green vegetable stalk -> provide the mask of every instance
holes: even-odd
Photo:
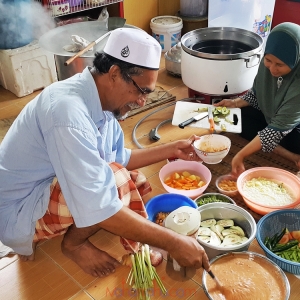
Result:
[[[151,291],[154,287],[153,280],[155,279],[162,293],[165,295],[168,293],[162,282],[159,276],[156,271],[155,267],[152,266],[150,256],[150,250],[148,245],[146,245],[141,247],[141,250],[131,255],[132,267],[130,271],[126,281],[133,289],[137,291],[137,295],[139,300],[149,300],[151,297]]]

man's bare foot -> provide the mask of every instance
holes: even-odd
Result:
[[[20,259],[20,260],[25,261],[33,261],[35,259],[35,255],[36,249],[38,242],[33,242],[32,245],[33,253],[30,255],[19,255]]]
[[[62,242],[61,248],[64,255],[65,255],[72,260],[78,265],[87,273],[95,277],[103,277],[107,276],[115,271],[116,267],[121,263],[107,253],[101,250],[96,247],[87,239],[84,243],[74,250],[67,249],[64,244],[64,242]]]

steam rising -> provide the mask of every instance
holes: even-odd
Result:
[[[5,0],[0,0],[0,49],[6,49],[22,47],[29,43],[34,39],[38,39],[45,33],[55,27],[55,23],[51,16],[40,2],[29,0],[21,0],[17,1]]]

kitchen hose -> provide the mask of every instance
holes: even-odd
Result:
[[[136,135],[136,131],[138,127],[145,119],[158,112],[171,106],[176,104],[177,100],[175,103],[171,103],[164,106],[148,114],[138,121],[137,123],[134,127],[132,133],[132,137],[133,141],[137,147],[141,149],[144,148],[137,140]],[[158,136],[158,128],[165,124],[172,121],[172,119],[168,119],[161,122],[153,129],[152,128],[149,134],[150,139],[154,141],[158,141],[160,138],[159,134]],[[177,101],[181,101],[188,102],[197,100],[197,98],[186,98]]]

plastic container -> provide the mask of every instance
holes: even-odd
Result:
[[[271,212],[278,210],[298,208],[300,207],[300,181],[298,177],[292,173],[285,170],[279,168],[269,167],[257,167],[245,171],[239,176],[237,180],[237,184],[238,190],[242,197],[245,203],[250,209],[259,214],[264,215]],[[254,201],[246,196],[243,190],[244,182],[258,177],[262,177],[270,180],[274,180],[278,182],[283,183],[283,185],[288,187],[290,191],[294,194],[295,200],[293,203],[287,205],[281,206],[273,206],[261,204]]]
[[[193,208],[197,208],[197,206],[195,202],[191,199],[190,198],[183,195],[168,193],[170,194],[164,194],[158,195],[152,198],[146,203],[145,207],[148,214],[148,218],[150,221],[155,222],[155,218],[157,214],[157,213],[162,212],[167,212],[165,213],[171,212],[182,206],[188,206]]]
[[[198,17],[207,16],[208,12],[208,0],[180,0],[180,14],[184,16],[191,17]]]
[[[183,25],[182,19],[180,17],[174,16],[157,16],[159,17],[152,18],[150,23],[150,27],[152,31],[152,35],[160,44],[162,48],[162,52],[164,52],[168,51],[180,41],[181,37],[181,32]]]
[[[31,0],[2,0],[1,3],[1,11],[0,34],[0,49],[13,49],[25,46],[26,45],[33,41],[33,28],[32,23],[35,17],[32,13],[31,6],[32,5]]]
[[[19,97],[22,97],[30,94],[49,85],[57,80],[57,78],[54,55],[41,48],[40,47],[37,41],[33,41],[33,42],[23,47],[16,49],[0,50],[0,60],[1,64],[0,83],[4,88],[10,91]]]
[[[163,166],[159,172],[159,178],[163,187],[167,192],[171,193],[180,194],[188,197],[193,199],[201,195],[205,191],[209,184],[212,176],[210,170],[205,166],[199,162],[193,161],[178,160],[168,163]],[[196,189],[186,190],[173,188],[164,183],[165,179],[170,175],[176,172],[182,172],[187,171],[194,175],[200,176],[201,180],[204,181],[205,185],[201,187]]]
[[[285,210],[281,210],[269,213],[260,219],[257,225],[257,231],[256,238],[258,243],[265,253],[267,257],[275,263],[282,269],[285,271],[292,273],[296,275],[300,275],[300,263],[294,262],[281,258],[271,251],[264,245],[264,241],[266,237],[272,237],[276,233],[280,232],[285,226],[290,232],[294,231],[298,231],[300,228],[300,210],[296,209],[287,209]]]
[[[70,8],[71,7],[75,7],[81,5],[83,2],[83,0],[68,0]]]
[[[236,185],[237,178],[233,176],[230,174],[225,174],[227,175],[223,175],[217,178],[216,183],[215,181],[216,186],[220,193],[230,197],[236,196],[238,194],[237,183]],[[219,184],[221,183],[225,180],[231,181],[234,185],[227,186],[229,187],[225,189],[221,188]]]

